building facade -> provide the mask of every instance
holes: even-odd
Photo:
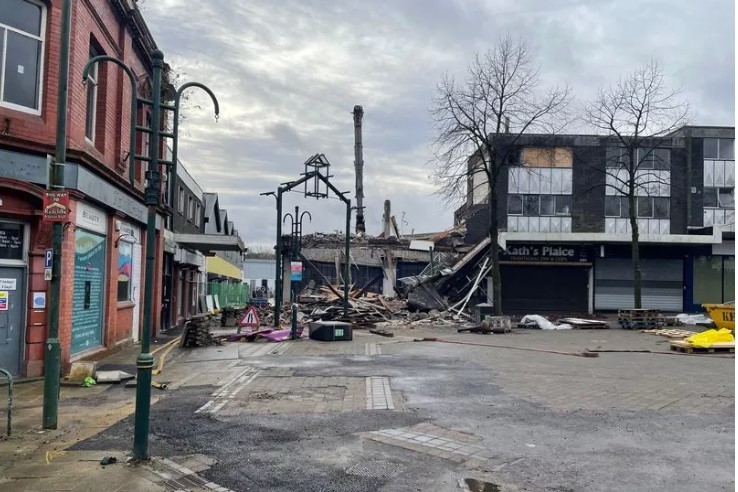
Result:
[[[144,88],[151,72],[150,53],[157,48],[133,0],[85,0],[72,3],[67,130],[68,157],[65,166],[65,185],[70,193],[70,214],[64,228],[60,328],[63,369],[75,360],[139,339],[141,327],[142,279],[145,274],[141,251],[146,249],[144,229],[148,212],[143,202],[143,174],[139,165],[133,185],[129,181],[128,166],[130,116],[131,85],[122,70],[110,63],[94,66],[87,85],[82,84],[82,70],[91,56],[114,55],[131,67]],[[43,374],[44,343],[47,336],[47,283],[44,279],[44,253],[51,243],[51,224],[41,220],[42,201],[49,174],[49,156],[54,155],[61,16],[61,0],[4,0],[0,15],[0,37],[5,45],[0,78],[0,233],[4,239],[0,248],[0,296],[8,299],[3,319],[7,343],[0,348],[0,360],[13,374],[31,377]],[[163,239],[158,232],[156,263],[157,272],[161,267]],[[149,143],[139,137],[136,152],[145,154]],[[155,282],[155,299],[160,299],[161,278]],[[157,217],[157,231],[162,230],[163,214]],[[158,327],[158,312],[152,322]],[[142,122],[147,112],[140,110]]]
[[[590,135],[563,135],[559,136],[524,136],[516,143],[515,158],[498,184],[498,221],[500,225],[502,300],[505,312],[586,312],[615,310],[633,307],[633,275],[631,263],[631,234],[628,211],[629,202],[623,191],[622,149],[610,138]],[[697,310],[702,303],[734,300],[734,190],[735,184],[734,129],[721,127],[686,127],[644,149],[639,149],[636,200],[643,281],[643,307],[670,311]],[[488,187],[481,172],[470,177],[466,203],[455,214],[456,221],[466,223],[468,243],[474,244],[486,237],[489,226]],[[470,170],[477,164],[470,158]]]

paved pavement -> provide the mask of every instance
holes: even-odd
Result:
[[[327,343],[303,340],[269,344],[234,343],[228,346],[176,351],[158,380],[171,383],[168,391],[155,393],[151,427],[152,463],[135,466],[119,464],[102,468],[96,461],[110,452],[124,458],[131,445],[133,392],[117,386],[63,389],[61,431],[37,435],[32,422],[40,422],[38,387],[22,385],[18,436],[0,444],[0,487],[4,490],[97,490],[101,479],[109,490],[440,491],[470,490],[467,484],[496,484],[484,490],[734,490],[734,357],[721,355],[695,356],[669,354],[663,337],[618,329],[550,332],[526,330],[507,335],[458,334],[451,329],[398,329],[392,339],[355,331],[354,341]],[[596,359],[575,356],[586,350],[648,350],[667,353],[603,352]],[[423,337],[444,340],[415,342]]]

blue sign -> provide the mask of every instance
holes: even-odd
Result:
[[[45,252],[45,267],[43,268],[52,268],[53,256],[53,249],[46,249]]]

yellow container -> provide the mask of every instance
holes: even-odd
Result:
[[[709,316],[714,322],[718,329],[724,328],[735,332],[735,304],[703,304],[702,306],[706,309]]]

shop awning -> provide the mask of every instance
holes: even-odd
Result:
[[[203,234],[192,234],[174,233],[174,240],[182,247],[197,250],[207,255],[217,251],[230,251],[245,252],[245,247],[240,237],[233,235]]]
[[[206,257],[206,269],[208,274],[214,274],[242,281],[243,276],[240,268],[217,256]]]

